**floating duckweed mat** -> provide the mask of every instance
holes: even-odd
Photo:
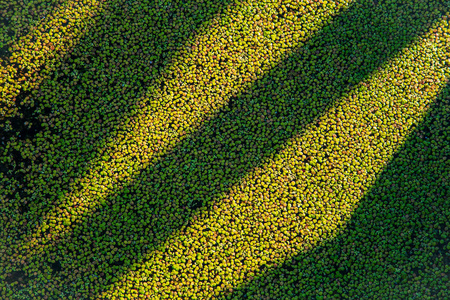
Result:
[[[150,1],[72,1],[34,2],[19,10],[14,2],[3,11],[1,66],[0,181],[0,252],[1,299],[334,299],[338,298],[397,299],[445,299],[450,297],[449,193],[450,150],[449,119],[450,103],[449,80],[450,50],[449,1]]]

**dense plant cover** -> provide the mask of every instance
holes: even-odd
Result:
[[[352,1],[197,1],[107,0],[18,2],[1,0],[0,60],[0,202],[0,298],[5,299],[330,299],[342,298],[395,299],[450,299],[450,222],[449,159],[450,66],[449,1],[356,0]]]

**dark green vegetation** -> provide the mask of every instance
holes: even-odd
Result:
[[[11,8],[23,5],[8,4],[1,24],[7,24],[2,52],[2,103],[0,179],[1,204],[1,296],[6,299],[37,299],[216,298],[257,299],[329,298],[444,299],[449,298],[449,159],[450,152],[449,127],[450,94],[447,86],[450,58],[448,1],[305,1],[295,2],[183,1],[53,1],[42,10],[42,2],[29,3],[24,11]],[[24,17],[31,9],[38,18]],[[48,21],[35,22],[45,15]]]
[[[448,135],[450,100],[450,90],[448,85],[441,93],[425,119],[415,130],[379,176],[376,182],[362,199],[346,229],[339,236],[304,254],[296,256],[279,267],[264,274],[247,285],[240,287],[232,295],[239,298],[246,294],[249,298],[260,298],[268,295],[270,299],[280,298],[293,299],[295,295],[300,299],[316,296],[325,298],[332,297],[363,298],[444,299],[448,298],[448,294],[450,263],[448,229],[450,206],[448,197],[449,191],[450,148],[448,141]]]

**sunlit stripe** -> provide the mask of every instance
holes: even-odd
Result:
[[[321,125],[317,127],[312,123],[304,133],[291,139],[286,148],[278,154],[276,159],[270,161],[247,176],[224,197],[217,199],[215,209],[209,212],[210,216],[200,213],[185,233],[173,236],[164,245],[164,250],[158,250],[148,254],[146,264],[136,271],[130,271],[122,277],[122,281],[113,285],[101,297],[117,299],[116,290],[131,294],[126,284],[133,281],[133,285],[142,287],[150,294],[169,295],[177,289],[179,298],[189,298],[193,291],[190,283],[196,282],[195,295],[200,299],[212,298],[227,290],[244,284],[260,274],[258,269],[264,263],[274,267],[306,249],[305,241],[316,247],[324,238],[332,238],[342,229],[363,196],[369,189],[392,156],[401,146],[415,125],[419,124],[437,95],[447,82],[450,74],[444,67],[444,63],[440,58],[450,56],[450,49],[434,43],[435,36],[431,34],[419,39],[390,61],[369,79],[361,83],[334,107],[320,118]],[[202,266],[196,258],[197,252],[187,255],[177,250],[190,248],[195,246],[202,247]],[[315,170],[294,158],[309,155],[317,161]],[[257,190],[266,191],[265,184],[274,188],[275,193],[259,193],[255,195],[245,191],[245,187],[255,186]],[[177,264],[185,276],[166,276],[168,266]],[[277,221],[278,225],[286,229],[282,235],[267,224],[261,223],[263,219]],[[319,149],[325,141],[333,150],[329,158],[324,159],[324,151]],[[316,226],[312,228],[312,218],[305,217],[306,213],[318,215]],[[332,208],[328,202],[320,202],[325,197],[339,200]],[[335,133],[341,134],[340,144],[333,144]],[[320,176],[325,176],[330,179],[324,184],[317,183]],[[282,241],[290,235],[295,235],[292,243]],[[421,69],[422,82],[416,75],[415,68]],[[253,239],[243,233],[247,230],[257,238]],[[227,283],[222,286],[213,284],[215,280]],[[282,176],[277,173],[277,165],[286,175]],[[316,208],[322,206],[323,210],[313,211],[312,203]],[[376,132],[380,135],[377,139],[369,135]],[[380,90],[384,91],[383,98],[377,96]],[[192,259],[191,263],[183,263],[184,259]],[[297,207],[300,217],[292,210]],[[209,226],[210,231],[198,230]],[[358,90],[364,86],[368,87],[366,91]],[[164,252],[166,260],[159,259]],[[250,198],[258,201],[249,203]],[[335,224],[340,224],[341,228],[337,229]],[[367,157],[361,153],[371,153]],[[270,176],[276,180],[269,182]],[[258,178],[264,183],[256,183]],[[364,182],[360,187],[356,182]],[[296,188],[306,188],[302,192]],[[274,239],[277,234],[281,239]],[[289,200],[297,197],[296,201]]]
[[[113,159],[107,162],[100,158],[93,159],[87,169],[103,169],[106,173],[96,178],[80,178],[79,183],[86,187],[78,194],[66,194],[64,199],[42,218],[44,224],[62,224],[68,214],[79,212],[77,218],[88,214],[91,209],[102,204],[115,189],[108,188],[108,185],[125,184],[132,181],[139,172],[178,144],[191,133],[196,131],[205,119],[212,117],[222,107],[227,104],[228,99],[246,88],[266,71],[291,52],[290,48],[301,46],[304,41],[313,35],[326,21],[338,7],[323,9],[314,9],[319,3],[307,6],[311,8],[294,23],[300,27],[304,24],[315,24],[312,30],[305,32],[305,36],[297,35],[279,35],[283,41],[275,43],[262,36],[265,23],[270,25],[271,14],[260,14],[262,23],[249,22],[243,14],[237,14],[233,12],[212,21],[224,23],[222,32],[210,32],[210,27],[204,26],[205,34],[196,37],[193,43],[198,46],[190,53],[180,52],[174,55],[176,63],[169,65],[166,72],[176,74],[175,78],[165,81],[166,86],[171,87],[165,95],[157,85],[148,87],[148,98],[141,98],[136,102],[145,103],[150,98],[150,106],[145,107],[134,117],[138,122],[126,125],[123,135],[117,135],[109,153]],[[255,45],[253,49],[248,48],[240,52],[234,51],[232,44],[243,37],[236,32],[240,24],[250,24],[245,39],[252,40]],[[227,71],[220,71],[211,55],[220,55],[226,57],[231,62]],[[31,251],[29,255],[40,249],[51,237],[46,236],[39,240],[35,239],[27,242]],[[176,69],[177,62],[185,66],[189,60],[191,65],[203,65],[203,69],[195,72],[195,67],[191,67],[189,72]],[[182,83],[192,81],[200,71],[204,73],[191,91],[183,87]],[[69,227],[64,225],[52,229],[52,235],[63,238]],[[278,28],[280,33],[293,31],[294,20]],[[178,107],[166,106],[175,94],[181,94]],[[122,141],[132,141],[133,143],[129,156],[125,156]],[[180,125],[177,132],[171,132],[168,128],[169,122],[175,122]],[[256,5],[259,1],[239,4],[238,10]],[[126,170],[113,178],[108,173],[115,170]],[[227,79],[235,75],[241,78],[240,82],[229,82]],[[250,34],[261,35],[261,39],[253,39]],[[206,50],[213,51],[210,56],[204,56]],[[143,136],[148,136],[147,140],[135,139]],[[44,231],[42,225],[37,228],[37,232]],[[138,158],[138,165],[133,160],[134,156]],[[325,18],[315,18],[322,13]],[[72,208],[74,204],[79,204],[79,208]],[[343,6],[349,1],[344,1],[339,7]],[[228,46],[228,50],[222,50],[223,46]],[[69,201],[73,205],[66,205]]]
[[[36,26],[32,28],[28,34],[22,37],[10,47],[12,51],[12,55],[6,60],[7,64],[4,70],[0,70],[5,75],[0,78],[0,99],[2,107],[5,103],[8,108],[5,112],[0,111],[0,118],[10,116],[14,113],[15,105],[14,100],[19,94],[23,90],[27,91],[37,87],[49,76],[49,72],[54,69],[58,59],[72,49],[87,32],[88,24],[95,24],[94,17],[104,10],[106,1],[100,0],[79,1],[71,0],[66,3],[61,5],[53,12],[48,15]],[[39,72],[42,68],[46,68],[43,72]],[[63,25],[58,24],[62,21],[65,21]],[[24,70],[21,74],[18,70]]]

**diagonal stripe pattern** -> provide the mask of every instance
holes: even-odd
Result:
[[[168,115],[180,119],[192,119],[197,131],[181,139],[165,130],[153,131],[150,140],[163,144],[164,153],[154,159],[143,157],[153,163],[126,173],[118,180],[126,183],[122,188],[114,187],[113,192],[96,188],[103,185],[101,178],[80,181],[90,189],[86,213],[81,214],[85,221],[62,239],[87,251],[87,258],[97,261],[97,254],[82,246],[93,236],[101,245],[120,245],[113,259],[118,264],[119,278],[129,267],[132,271],[142,263],[144,276],[127,275],[121,279],[127,287],[127,279],[167,298],[190,291],[174,274],[168,277],[160,272],[180,267],[178,252],[182,244],[199,246],[209,243],[200,256],[192,257],[182,268],[196,270],[188,273],[204,282],[196,287],[195,294],[201,298],[209,297],[244,282],[244,277],[253,277],[260,261],[251,259],[260,256],[254,248],[271,253],[265,260],[270,264],[280,263],[300,250],[312,247],[321,239],[335,235],[327,231],[328,223],[341,226],[344,222],[324,219],[328,206],[319,200],[339,189],[345,189],[346,193],[332,196],[341,201],[335,213],[338,219],[348,218],[368,185],[374,182],[374,177],[408,134],[411,125],[417,123],[446,80],[437,55],[447,56],[446,48],[429,37],[407,47],[413,53],[427,42],[432,44],[426,57],[417,57],[410,64],[426,62],[430,67],[423,80],[412,81],[418,88],[405,95],[398,93],[406,85],[394,77],[397,59],[385,66],[384,62],[408,45],[415,36],[404,32],[401,26],[414,24],[420,28],[415,35],[423,32],[438,15],[425,16],[417,21],[407,16],[415,11],[408,6],[393,12],[400,21],[397,25],[386,23],[390,19],[375,18],[380,24],[380,31],[390,26],[391,36],[384,39],[361,28],[352,43],[343,46],[340,42],[350,33],[336,30],[352,21],[360,24],[381,13],[390,13],[385,7],[372,9],[356,3],[304,44],[300,42],[297,52],[258,79],[250,64],[240,63],[244,70],[235,70],[249,75],[246,80],[258,80],[251,85],[238,87],[243,91],[229,97],[231,89],[223,86],[226,108],[209,111],[209,121],[200,119],[198,114],[218,101],[198,101],[205,106],[190,107],[188,96],[187,105],[194,111],[189,116],[181,116],[173,110],[150,109],[153,125],[160,116]],[[229,262],[234,268],[224,270],[212,284],[207,280],[215,273],[214,262],[225,254],[235,253],[237,257]],[[333,134],[340,137],[338,146],[348,158],[343,171],[335,153],[324,151],[316,147],[333,143]],[[380,89],[389,95],[389,112],[375,100],[379,90],[378,77],[389,82]],[[371,168],[360,169],[367,161],[357,159],[364,153],[373,154],[380,150],[380,160],[371,162]],[[171,90],[161,89],[162,99],[150,100],[150,105],[162,106],[174,94]],[[99,164],[107,171],[117,164],[130,165],[131,159],[126,157]],[[94,261],[93,267],[82,272],[92,278],[108,271]],[[338,180],[335,188],[324,188],[323,183],[335,167]],[[369,142],[372,133],[390,146],[381,150]],[[111,217],[128,230],[126,237],[119,228],[105,229]],[[130,246],[127,240],[141,230],[148,233],[149,240],[134,240]],[[141,227],[134,221],[135,216],[148,219],[149,229]],[[278,229],[287,233],[273,243],[270,234]],[[212,246],[230,240],[239,242],[217,250]],[[251,47],[247,53],[240,53],[238,60],[252,60]],[[146,125],[137,123],[129,135],[130,139]],[[138,258],[130,262],[119,257],[135,252]],[[221,220],[222,228],[207,228],[213,220]],[[49,215],[45,222],[60,224],[59,217]],[[266,207],[268,198],[278,200],[277,207]],[[388,115],[393,111],[400,121],[394,125]],[[406,96],[415,99],[412,106],[402,103]],[[280,219],[277,224],[266,224],[262,220],[275,218]],[[129,199],[130,207],[124,208],[118,199]],[[103,297],[112,297],[118,289],[111,288]],[[64,249],[66,257],[77,255],[72,249]],[[333,59],[353,52],[357,53],[340,61]],[[148,144],[137,141],[136,153]],[[239,151],[251,145],[253,150],[244,155]],[[213,141],[221,147],[211,148],[204,141]],[[300,238],[290,240],[292,231],[297,230]],[[233,226],[241,231],[228,233],[225,229]],[[190,241],[178,236],[183,232],[195,241]],[[259,236],[262,244],[252,241],[251,235]],[[158,93],[157,88],[149,88],[151,97]],[[140,212],[150,209],[154,214],[145,216]],[[260,203],[267,216],[254,207]],[[359,37],[368,38],[369,43],[359,43]],[[368,102],[368,108],[361,108],[356,104]],[[291,215],[294,211],[303,218],[297,220]],[[343,76],[335,79],[334,72],[342,72]],[[100,228],[90,228],[90,224],[101,224]],[[297,209],[292,208],[293,203],[302,203]],[[55,208],[56,213],[65,213],[63,209]],[[300,162],[292,157],[301,157],[306,161]],[[64,226],[56,234],[65,234]],[[82,230],[82,240],[75,240]],[[218,178],[214,186],[207,183]],[[142,191],[152,196],[147,200]],[[382,131],[378,135],[367,130]],[[260,182],[252,180],[256,174]],[[296,44],[291,41],[287,49]],[[106,242],[111,235],[114,241]],[[406,121],[400,116],[410,116]],[[45,246],[53,253],[52,246]],[[366,121],[354,123],[361,118]],[[284,47],[282,43],[273,47]],[[309,186],[311,193],[305,193]],[[229,283],[225,284],[222,275]],[[379,72],[371,75],[378,68]]]

